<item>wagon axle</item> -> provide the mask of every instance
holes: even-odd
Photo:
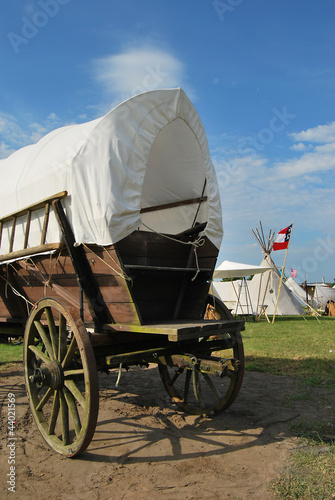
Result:
[[[234,358],[224,359],[212,357],[208,357],[202,356],[200,359],[193,355],[187,355],[172,355],[171,358],[172,366],[176,366],[182,369],[197,370],[203,373],[220,377],[221,378],[225,376],[230,372],[237,372],[239,369],[239,360]]]
[[[61,389],[64,385],[64,379],[63,370],[60,364],[56,361],[52,361],[41,368],[35,368],[33,375],[30,375],[29,378],[30,382],[34,384],[39,388],[46,387],[50,387],[53,389]]]

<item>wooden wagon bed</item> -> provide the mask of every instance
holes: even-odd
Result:
[[[209,284],[217,258],[217,248],[204,236],[199,246],[194,246],[194,239],[198,237],[196,228],[184,234],[174,236],[145,231],[136,231],[116,244],[105,247],[93,245],[74,246],[74,238],[60,201],[67,193],[61,193],[1,220],[2,227],[8,221],[12,222],[10,251],[15,241],[15,224],[19,217],[27,216],[25,248],[0,256],[0,262],[6,263],[0,268],[0,321],[25,324],[28,312],[25,302],[32,304],[44,296],[59,298],[80,309],[83,320],[87,326],[103,331],[104,325],[121,324],[138,326],[159,321],[174,321],[178,319],[199,320],[204,317]],[[29,249],[29,222],[32,212],[45,208],[41,245]],[[44,243],[51,206],[55,210],[63,233],[63,240],[59,243]]]

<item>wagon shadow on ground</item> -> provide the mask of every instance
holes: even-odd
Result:
[[[275,377],[257,373],[247,373],[240,394],[231,408],[213,418],[206,418],[199,416],[188,415],[179,411],[177,406],[172,404],[163,387],[156,368],[146,371],[138,369],[135,374],[126,374],[126,380],[121,381],[121,390],[116,390],[114,386],[115,378],[101,378],[100,403],[100,415],[94,438],[88,450],[77,460],[88,460],[117,463],[166,462],[201,457],[220,456],[252,447],[263,447],[271,443],[277,443],[292,436],[288,427],[288,423],[301,415],[301,409],[294,406],[287,407],[286,397],[287,391],[295,387],[294,380],[284,384],[284,377]]]
[[[329,398],[329,392],[316,389],[310,392],[307,397],[301,394],[301,386],[294,378],[282,376],[275,376],[258,372],[246,372],[244,381],[237,399],[229,409],[213,418],[189,415],[179,411],[177,406],[172,403],[164,388],[156,367],[148,370],[133,368],[122,376],[119,389],[115,389],[116,373],[100,374],[100,407],[98,421],[94,437],[86,452],[74,459],[74,466],[76,461],[117,464],[168,463],[190,459],[215,457],[250,449],[264,450],[267,445],[273,444],[277,446],[283,441],[295,436],[288,426],[301,418],[327,418],[327,412],[331,411],[331,404],[325,412],[325,405],[318,402]],[[17,411],[21,415],[17,427],[18,435],[28,444],[50,452],[32,421],[26,396],[22,371],[15,365],[1,377],[1,400],[4,404],[7,392],[15,392],[17,400]]]

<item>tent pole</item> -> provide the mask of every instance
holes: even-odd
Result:
[[[262,312],[262,308],[263,309],[266,296],[267,291],[269,284],[269,283],[271,276],[271,271],[270,269],[265,289],[262,303],[260,311],[261,310]],[[258,316],[256,321],[259,321],[261,316],[261,312]],[[257,313],[258,315],[258,310]]]
[[[247,312],[249,316],[249,303],[250,303],[251,314],[253,315],[252,307],[252,303],[250,294],[248,286],[248,283],[245,277],[244,276],[246,290],[247,306]],[[248,301],[249,299],[249,302]]]
[[[256,317],[258,313],[259,301],[260,297],[261,289],[263,274],[262,272],[260,279],[260,282],[258,294],[256,309]]]
[[[241,302],[240,304],[240,300],[241,286],[238,295],[231,275],[229,271],[228,270],[229,277],[233,287],[237,300],[236,308],[235,311],[235,315],[239,314],[238,313],[238,306],[240,305],[242,314],[244,317],[244,312],[242,306]]]
[[[291,232],[290,236],[286,250],[283,266],[280,281],[278,291],[277,299],[273,317],[272,321],[272,325],[274,323],[277,309],[278,305],[281,288],[282,285],[285,268],[285,265],[288,252],[289,245],[292,233],[293,227],[293,221],[291,227]]]

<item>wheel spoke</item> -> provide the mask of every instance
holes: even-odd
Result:
[[[41,410],[46,403],[50,398],[52,395],[54,391],[50,386],[36,407],[36,408],[37,411]]]
[[[75,337],[74,335],[68,348],[65,356],[62,362],[62,366],[64,370],[71,362],[78,347],[77,344]]]
[[[64,394],[72,420],[76,436],[78,436],[80,432],[81,428],[80,415],[79,417],[78,409],[75,402],[73,395],[69,391],[64,389]]]
[[[178,368],[178,370],[176,370],[174,375],[172,379],[171,380],[171,385],[173,385],[180,375],[183,373],[184,369],[185,368]]]
[[[75,369],[71,370],[64,370],[64,377],[68,377],[78,375],[83,375],[85,374],[84,369]]]
[[[34,353],[37,358],[41,360],[45,363],[50,363],[51,359],[48,356],[35,346],[34,345],[30,345],[29,344],[28,349]]]
[[[69,436],[69,422],[68,407],[64,394],[63,390],[59,390],[60,402],[61,421],[62,427],[62,440],[64,445],[68,445],[70,441]]]
[[[67,350],[67,337],[66,324],[66,320],[64,316],[60,313],[59,316],[59,333],[58,354],[58,358],[57,358],[59,362],[62,362],[66,354]]]
[[[174,367],[174,353],[164,356],[158,360],[159,373],[165,388],[174,402],[187,412],[196,415],[208,415],[212,416],[226,410],[236,398],[240,389],[243,380],[244,366],[244,359],[243,344],[240,331],[242,323],[236,325],[236,330],[232,322],[228,330],[212,337],[202,337],[194,340],[194,352],[191,344],[180,344],[177,356],[185,356],[186,365],[183,370]],[[209,305],[214,306],[218,314],[226,320],[235,321],[226,306],[221,301],[214,299],[210,294],[207,299]],[[221,384],[216,375],[219,358],[223,364],[233,358],[237,363],[232,363],[232,367],[228,362],[228,370],[223,371],[224,380]],[[199,363],[194,364],[193,356]],[[184,377],[179,376],[185,371]],[[206,366],[208,361],[208,368],[200,368]],[[186,352],[182,352],[185,347]]]
[[[47,319],[51,341],[53,354],[54,355],[54,359],[57,359],[58,351],[58,337],[54,320],[51,309],[50,307],[45,307],[45,312]]]
[[[65,387],[70,391],[75,398],[84,409],[85,406],[85,399],[84,397],[73,380],[65,380],[64,383]]]
[[[55,430],[55,426],[57,421],[58,416],[60,407],[60,404],[59,391],[54,391],[54,398],[51,415],[48,432],[49,436],[50,435],[54,434]]]
[[[56,359],[54,358],[53,349],[51,343],[43,326],[40,321],[34,321],[34,324],[36,328],[37,329],[43,343],[51,359]]]
[[[184,393],[183,391],[184,397],[184,403],[187,403],[188,399],[189,390],[191,378],[191,374],[192,375],[190,370],[186,370],[185,380],[184,387]]]
[[[205,380],[212,391],[216,397],[219,402],[222,398],[221,394],[219,393],[208,375],[209,374],[203,373],[202,374],[202,375]]]
[[[194,394],[202,409],[204,407],[202,399],[201,389],[199,377],[199,371],[197,370],[192,370],[192,377]]]

